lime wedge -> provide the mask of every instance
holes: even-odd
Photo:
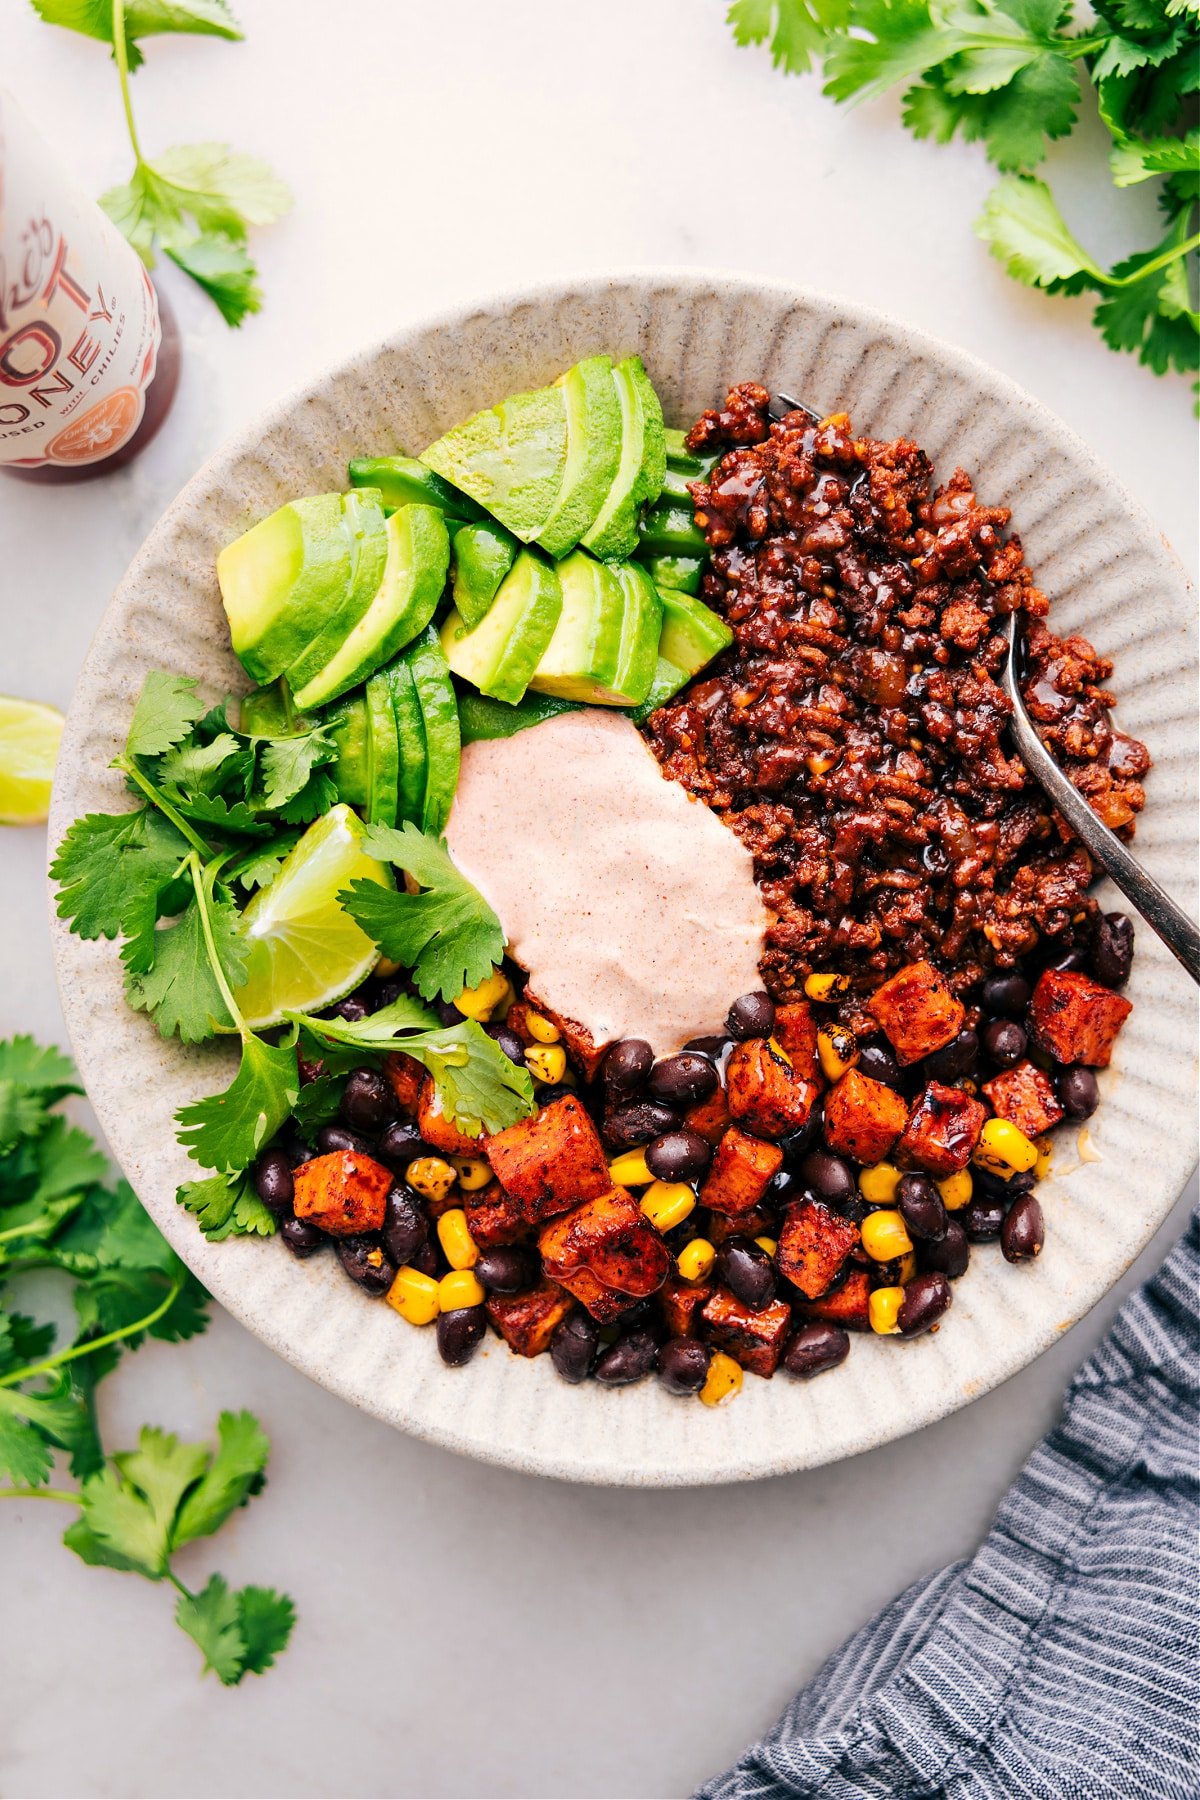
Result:
[[[364,825],[349,807],[341,803],[314,823],[287,856],[273,880],[254,895],[241,916],[241,929],[249,944],[246,982],[234,995],[248,1026],[258,1030],[279,1023],[287,1011],[314,1011],[332,1004],[358,986],[380,958],[376,945],[340,906],[336,895],[355,880],[364,879],[392,886],[392,872],[363,851]]]
[[[0,696],[0,825],[23,825],[44,822],[48,814],[52,777],[64,723],[62,714],[49,705]]]

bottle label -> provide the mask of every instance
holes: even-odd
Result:
[[[146,390],[154,376],[161,335],[156,296],[138,256],[99,207],[76,188],[7,93],[0,93],[0,463],[21,467],[77,465],[105,459],[130,439],[142,419]]]

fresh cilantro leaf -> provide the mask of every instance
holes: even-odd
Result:
[[[239,1621],[245,1646],[244,1673],[262,1674],[287,1647],[295,1621],[295,1606],[290,1597],[271,1589],[255,1586],[247,1586],[238,1591]]]
[[[151,808],[121,814],[89,814],[75,821],[65,836],[50,867],[50,876],[60,887],[56,911],[81,938],[114,937],[123,932],[126,916],[132,913],[142,920],[148,896],[167,883],[189,849],[187,844],[174,827]]]
[[[218,1419],[218,1449],[199,1481],[184,1498],[173,1527],[172,1541],[175,1546],[215,1533],[233,1511],[262,1489],[270,1444],[257,1419],[248,1411],[233,1413],[223,1412]]]
[[[292,1115],[296,1128],[302,1136],[313,1133],[337,1117],[345,1084],[344,1076],[324,1072],[314,1080],[302,1085]]]
[[[173,792],[169,796],[172,803],[183,816],[193,823],[213,828],[227,835],[265,838],[271,833],[271,823],[255,813],[247,803],[241,800],[230,801],[220,794],[207,795],[203,794],[185,795]]]
[[[58,1199],[80,1194],[102,1179],[107,1172],[107,1161],[103,1153],[87,1133],[58,1114],[50,1119],[37,1141],[38,1175],[33,1199],[43,1205]]]
[[[45,1438],[12,1410],[0,1405],[0,1473],[16,1484],[35,1488],[45,1485],[49,1479],[53,1464],[53,1450]]]
[[[209,956],[205,927],[205,911],[216,954],[230,988],[237,988],[244,978],[248,947],[238,928],[238,911],[226,890],[216,887],[210,876],[205,879],[205,904],[193,903],[176,923],[156,933],[154,963],[146,973],[127,972],[125,993],[134,1009],[150,1012],[162,1037],[178,1035],[183,1043],[198,1042],[234,1025]]]
[[[144,61],[136,40],[152,35],[179,33],[215,36],[236,41],[243,36],[225,0],[125,0],[124,25],[130,69],[136,69]],[[44,22],[61,26],[109,44],[114,44],[113,0],[31,0]]]
[[[257,270],[243,244],[221,234],[212,233],[187,242],[165,245],[167,256],[195,281],[212,300],[229,326],[236,328],[249,316],[261,310],[263,295],[257,279]]]
[[[271,1236],[276,1228],[274,1219],[254,1190],[252,1182],[247,1175],[230,1176],[217,1174],[200,1181],[182,1184],[177,1193],[177,1203],[194,1216],[203,1234],[212,1241],[221,1241],[232,1235]]]
[[[197,1644],[203,1653],[205,1670],[213,1670],[224,1685],[235,1685],[244,1673],[246,1645],[241,1629],[238,1601],[221,1576],[214,1574],[199,1594],[181,1596],[176,1608],[176,1622]]]
[[[156,1581],[166,1573],[173,1512],[165,1518],[131,1482],[123,1479],[117,1468],[107,1466],[83,1484],[80,1495],[82,1532],[73,1527],[63,1539],[80,1554],[84,1554],[84,1531],[90,1555],[85,1558],[137,1571]],[[141,1435],[143,1441],[162,1435],[145,1427]],[[112,1555],[121,1560],[111,1564]]]
[[[146,676],[135,708],[126,743],[126,754],[135,757],[150,757],[162,754],[184,739],[207,709],[197,693],[197,679],[155,670]]]
[[[1131,284],[1112,289],[1096,307],[1093,321],[1110,347],[1135,353],[1143,363],[1160,375],[1173,368],[1186,373],[1200,368],[1200,316],[1191,309],[1183,258],[1136,279],[1143,268],[1160,257],[1161,248],[1135,255],[1118,264],[1111,273]]]
[[[1110,156],[1110,166],[1115,186],[1124,187],[1137,184],[1157,174],[1200,173],[1200,138],[1193,132],[1183,139],[1161,137],[1150,140],[1122,140],[1114,144]]]
[[[16,1312],[0,1312],[0,1374],[8,1374],[32,1362],[39,1361],[47,1355],[54,1342],[56,1334],[55,1326],[51,1323],[38,1324],[31,1316]]]
[[[877,98],[898,82],[910,81],[936,66],[956,48],[956,40],[932,22],[928,0],[858,0],[851,19],[860,36],[834,38],[825,57],[825,93],[837,101],[856,102]]]
[[[30,1035],[18,1035],[0,1042],[0,1080],[9,1080],[21,1088],[40,1094],[45,1105],[54,1105],[66,1095],[82,1093],[72,1061],[56,1047],[39,1045]]]
[[[0,1463],[19,1484],[40,1485],[47,1480],[52,1463],[51,1446],[69,1448],[78,1434],[83,1421],[78,1401],[68,1392],[64,1381],[55,1391],[29,1394],[14,1386],[0,1388]]]
[[[227,881],[249,890],[266,885],[278,874],[284,860],[300,839],[300,830],[274,832],[269,841],[250,847],[226,867],[225,874]]]
[[[975,229],[1010,275],[1030,285],[1075,291],[1084,286],[1105,281],[1103,272],[1070,232],[1046,184],[1035,176],[1007,175],[991,190]]]
[[[788,73],[802,73],[810,69],[814,57],[820,55],[829,32],[844,29],[849,13],[849,0],[732,0],[725,17],[739,46],[768,44],[772,65]]]
[[[0,1149],[7,1149],[23,1138],[36,1132],[45,1120],[46,1104],[42,1096],[19,1085],[12,1079],[0,1077]]]
[[[299,793],[279,808],[277,816],[286,823],[293,824],[310,823],[328,811],[338,800],[338,790],[333,780],[323,769],[318,769],[309,779]]]
[[[234,1080],[226,1091],[185,1106],[176,1113],[179,1141],[202,1166],[224,1173],[237,1173],[249,1166],[290,1115],[299,1093],[299,1080],[295,1042],[272,1046],[248,1032],[243,1039],[241,1060]]]
[[[276,811],[300,794],[316,768],[331,761],[336,753],[335,746],[321,730],[316,730],[300,735],[278,738],[258,739],[260,784],[256,802],[264,811]]]
[[[456,869],[443,840],[422,833],[409,822],[400,829],[372,825],[363,843],[367,853],[408,873],[425,891],[415,895],[380,887],[376,882],[356,881],[338,897],[343,907],[389,958],[412,970],[414,983],[423,998],[453,1000],[460,992],[485,980],[502,958],[505,940],[499,918],[481,895]]]
[[[161,758],[156,774],[161,784],[182,794],[212,794],[227,785],[231,775],[249,772],[251,759],[237,736],[229,732],[220,732],[207,742],[194,736],[184,739]]]
[[[185,1494],[200,1478],[208,1465],[210,1454],[206,1445],[181,1443],[175,1436],[153,1427],[142,1427],[136,1450],[117,1453],[113,1459],[125,1482],[141,1496],[149,1508],[166,1546],[175,1546],[175,1519]]]

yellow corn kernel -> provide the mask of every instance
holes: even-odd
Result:
[[[716,1254],[714,1244],[703,1238],[695,1238],[678,1253],[677,1266],[680,1277],[687,1282],[697,1282],[706,1278],[713,1268]]]
[[[706,1406],[715,1407],[731,1399],[741,1390],[743,1383],[743,1372],[741,1366],[732,1358],[723,1352],[717,1351],[712,1357],[704,1384],[699,1391],[699,1398]]]
[[[936,1182],[937,1189],[947,1211],[952,1212],[959,1210],[971,1199],[973,1191],[973,1182],[969,1169],[962,1169]]]
[[[891,1163],[884,1161],[859,1171],[858,1185],[863,1198],[873,1205],[889,1205],[894,1202],[903,1171]]]
[[[899,1311],[904,1299],[904,1289],[900,1285],[873,1290],[869,1297],[869,1320],[872,1331],[881,1335],[896,1335],[899,1331],[897,1320]]]
[[[1038,1158],[1038,1148],[1011,1122],[993,1116],[985,1122],[972,1158],[977,1164],[1005,1180],[1011,1179],[1012,1174],[1034,1169]]]
[[[791,1057],[775,1037],[771,1036],[767,1041],[768,1048],[773,1055],[786,1064],[789,1068],[793,1066]]]
[[[526,1015],[525,1022],[530,1035],[539,1044],[548,1045],[558,1043],[561,1038],[561,1033],[557,1025],[545,1017],[535,1012],[530,1011]]]
[[[774,1257],[779,1249],[777,1240],[769,1236],[763,1235],[755,1238],[754,1242],[770,1257]]]
[[[403,965],[385,956],[381,955],[373,971],[374,976],[381,979],[388,979],[397,974]]]
[[[434,1321],[439,1313],[439,1283],[432,1278],[409,1266],[400,1268],[386,1295],[387,1303],[410,1323],[416,1325],[425,1325]]]
[[[873,1260],[884,1262],[910,1252],[913,1247],[902,1214],[893,1210],[882,1210],[868,1215],[862,1222],[861,1230],[863,1247]]]
[[[696,1207],[696,1194],[687,1183],[655,1180],[642,1197],[641,1210],[658,1230],[665,1233],[684,1221]]]
[[[437,1298],[440,1311],[444,1313],[481,1305],[486,1297],[484,1288],[471,1269],[452,1270],[437,1282]]]
[[[454,1004],[467,1017],[482,1022],[487,1021],[497,1009],[506,1008],[513,998],[513,990],[507,978],[500,969],[495,968],[490,976],[473,988],[464,989],[457,997]]]
[[[849,992],[851,983],[848,976],[829,973],[811,974],[805,978],[804,991],[808,998],[818,1002],[829,1002],[844,996]]]
[[[903,1287],[908,1285],[917,1272],[917,1264],[915,1251],[911,1251],[899,1257],[896,1279],[896,1284]]]
[[[480,1251],[470,1232],[465,1212],[460,1208],[453,1208],[440,1216],[436,1226],[438,1238],[445,1255],[453,1270],[470,1270],[479,1259]]]
[[[823,1073],[830,1082],[835,1082],[858,1062],[860,1053],[856,1037],[852,1032],[837,1024],[822,1027],[817,1038],[819,1060]]]
[[[1035,1174],[1039,1181],[1045,1178],[1050,1169],[1053,1140],[1046,1135],[1034,1141],[1038,1153],[1036,1162],[1034,1166]]]
[[[627,1188],[648,1186],[655,1179],[646,1162],[644,1148],[626,1151],[609,1162],[609,1171],[613,1181],[616,1185]]]
[[[476,1191],[486,1186],[492,1180],[492,1171],[489,1164],[483,1159],[463,1156],[450,1158],[457,1175],[459,1186],[465,1191]]]
[[[432,1202],[439,1202],[446,1197],[455,1183],[456,1171],[450,1163],[439,1157],[418,1157],[408,1164],[405,1173],[405,1181],[417,1192]]]
[[[526,1049],[526,1064],[535,1082],[548,1085],[555,1084],[561,1081],[566,1071],[566,1055],[561,1045],[551,1045],[534,1044]]]

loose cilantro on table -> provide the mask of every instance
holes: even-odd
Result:
[[[108,1454],[97,1421],[96,1387],[124,1355],[149,1337],[178,1342],[205,1330],[208,1296],[163,1239],[124,1181],[109,1186],[107,1161],[90,1138],[53,1108],[79,1090],[71,1063],[57,1051],[20,1036],[0,1043],[0,1483],[0,1499],[48,1499],[79,1507],[79,1518],[64,1533],[64,1543],[85,1561],[169,1582],[179,1594],[175,1617],[225,1684],[267,1669],[288,1643],[296,1614],[288,1596],[253,1585],[232,1593],[218,1574],[194,1594],[174,1571],[172,1558],[185,1544],[212,1534],[262,1486],[270,1444],[249,1412],[221,1414],[215,1450],[145,1427],[136,1450]],[[36,1319],[17,1305],[23,1293],[46,1294],[25,1279],[48,1270],[70,1285],[76,1323],[59,1349],[57,1324]],[[79,1486],[49,1486],[58,1459],[63,1460]]]

